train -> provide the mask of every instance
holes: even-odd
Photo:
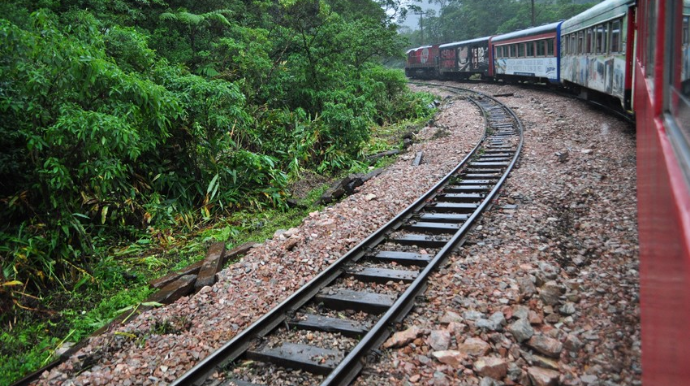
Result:
[[[637,146],[638,207],[640,298],[642,346],[642,382],[646,385],[683,385],[690,380],[690,0],[606,0],[569,19],[519,31],[457,42],[415,48],[407,51],[406,75],[411,78],[463,80],[472,79],[509,83],[538,83],[571,91],[584,99],[597,101],[622,110],[634,118]]]

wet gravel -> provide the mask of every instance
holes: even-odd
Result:
[[[145,385],[166,384],[179,377],[293,292],[409,205],[455,167],[475,145],[484,131],[483,118],[474,105],[459,99],[444,99],[447,94],[440,97],[444,103],[434,125],[416,133],[415,144],[382,174],[358,188],[358,193],[305,218],[300,226],[275,235],[272,239],[253,249],[242,260],[219,273],[219,280],[216,284],[166,307],[149,310],[125,326],[91,339],[87,345],[61,365],[43,375],[37,383],[52,385]],[[418,151],[423,151],[424,159],[421,165],[414,167],[412,163]],[[172,332],[159,326],[180,325]]]
[[[397,329],[403,332],[388,341],[380,359],[368,365],[354,385],[641,385],[638,256],[636,209],[636,180],[634,127],[567,97],[509,86],[481,85],[470,87],[489,94],[514,93],[514,97],[500,99],[514,109],[525,124],[525,145],[517,168],[513,171],[493,209],[486,213],[468,241],[430,281],[425,297]]]
[[[492,209],[486,212],[468,240],[431,279],[426,292],[392,338],[366,368],[355,385],[641,385],[638,263],[634,128],[576,100],[544,92],[500,85],[465,85],[490,94],[514,93],[513,97],[499,98],[515,110],[526,126],[523,154]],[[92,339],[87,346],[54,370],[44,373],[39,383],[55,385],[149,385],[170,383],[277,304],[420,196],[450,170],[472,149],[483,132],[483,119],[472,104],[459,99],[446,99],[442,92],[443,106],[433,125],[416,134],[416,143],[381,175],[365,183],[356,194],[307,217],[299,227],[280,233],[219,274],[219,282],[164,308],[153,309],[118,330]],[[284,385],[314,384],[314,379],[304,373],[246,362],[232,370],[241,379]],[[293,331],[295,342],[319,341],[322,346],[339,345],[324,334]],[[363,320],[368,317],[342,311],[331,315]],[[424,151],[423,163],[416,167],[411,166],[417,151]],[[366,285],[373,292],[400,284]],[[343,288],[356,285],[349,279],[339,281]]]

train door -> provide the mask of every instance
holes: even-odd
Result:
[[[633,87],[635,75],[634,66],[634,61],[636,57],[637,41],[636,6],[631,6],[623,20],[623,27],[622,34],[625,34],[625,50],[626,54],[625,61],[626,65],[624,87],[624,108],[628,111],[634,111],[634,94],[634,87]]]

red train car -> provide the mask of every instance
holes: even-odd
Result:
[[[481,38],[458,42],[444,44],[439,47],[439,58],[440,56],[439,69],[440,74],[443,78],[456,79],[468,79],[474,75],[478,75],[482,78],[487,77],[489,72],[489,42],[490,36]]]
[[[639,222],[643,385],[685,385],[690,383],[690,133],[690,61],[688,52],[690,8],[690,0],[637,0],[637,44],[634,65],[634,104],[637,122],[638,170],[638,218]]]
[[[439,55],[439,44],[427,46],[411,49],[407,51],[407,57],[405,71],[406,76],[413,78],[432,78],[437,76],[437,66]]]

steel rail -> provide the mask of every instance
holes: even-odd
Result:
[[[523,145],[523,126],[513,111],[494,98],[484,94],[483,97],[492,99],[496,103],[502,106],[514,119],[519,133],[520,140],[512,160],[495,186],[479,206],[445,246],[440,250],[414,281],[395,302],[388,312],[384,314],[370,331],[360,342],[341,362],[321,384],[323,386],[346,386],[357,376],[362,365],[359,360],[369,351],[380,346],[389,337],[388,328],[393,322],[400,322],[414,304],[415,299],[425,288],[427,278],[450,254],[461,239],[465,237],[470,228],[489,205],[497,194],[516,163]],[[480,109],[485,110],[478,104],[472,100]]]
[[[465,167],[487,140],[488,118],[484,109],[475,101],[471,99],[485,114],[485,131],[480,141],[457,166],[416,201],[360,243],[286,299],[232,339],[207,357],[171,384],[174,385],[202,385],[212,373],[234,361],[247,351],[252,342],[263,337],[285,322],[289,316],[312,299],[322,289],[326,287],[346,271],[346,265],[363,257],[371,245],[376,245],[385,239],[387,234],[396,229],[405,221],[421,210],[461,169]],[[401,320],[409,311],[414,304],[414,298],[423,291],[426,278],[447,256],[464,236],[479,216],[490,204],[515,164],[522,148],[522,137],[523,127],[516,115],[507,107],[488,95],[474,91],[459,89],[477,94],[492,100],[503,108],[513,120],[520,135],[520,140],[512,160],[495,186],[475,211],[431,261],[374,326],[327,377],[321,385],[347,385],[357,376],[362,367],[361,359],[373,348],[378,347],[390,334],[388,328],[392,322]]]

